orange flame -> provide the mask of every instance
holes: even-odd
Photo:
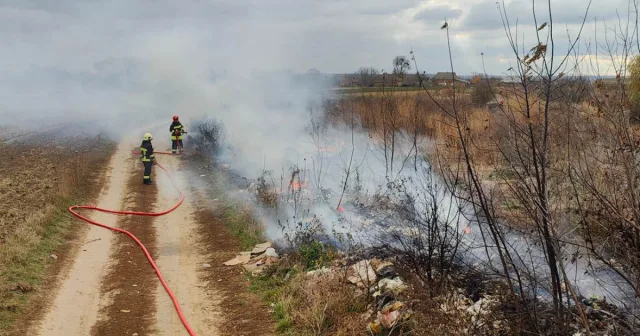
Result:
[[[307,181],[301,181],[303,182],[297,181],[292,181],[289,187],[294,190],[296,191],[302,189],[300,188],[305,188],[307,185]]]

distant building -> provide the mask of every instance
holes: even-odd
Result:
[[[471,83],[458,77],[455,73],[449,72],[439,72],[432,78],[434,85],[447,86],[453,86],[455,80],[456,86],[461,86],[463,87]]]
[[[383,75],[376,75],[374,78],[374,86],[377,87],[401,87],[403,83],[403,79],[399,76],[398,76],[391,74],[385,74]]]
[[[409,87],[420,87],[420,79],[417,74],[405,74],[403,78],[402,86]],[[425,80],[424,77],[423,80]]]
[[[358,76],[350,75],[345,75],[340,78],[339,82],[339,86],[342,87],[358,87],[362,85],[357,77]]]

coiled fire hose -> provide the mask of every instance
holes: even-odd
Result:
[[[195,332],[190,326],[187,321],[174,294],[168,286],[163,277],[160,271],[147,249],[139,239],[131,233],[125,230],[105,225],[83,216],[76,212],[77,209],[92,210],[107,213],[121,215],[151,216],[155,217],[167,214],[175,210],[183,203],[184,195],[182,191],[176,184],[172,176],[167,169],[156,162],[156,165],[166,173],[173,185],[180,194],[179,201],[171,208],[165,211],[156,213],[146,212],[124,211],[118,211],[105,209],[94,206],[71,206],[68,210],[75,216],[93,225],[107,229],[127,235],[137,243],[144,253],[147,259],[155,271],[157,276],[173,303],[176,311],[183,325],[190,336],[195,336]],[[157,154],[172,154],[168,152],[154,152]]]

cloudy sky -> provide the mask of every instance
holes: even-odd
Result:
[[[445,18],[450,22],[453,57],[457,73],[482,72],[482,52],[488,73],[503,74],[513,59],[495,0],[194,0],[80,0],[0,0],[0,37],[4,44],[0,53],[2,70],[19,71],[36,67],[51,67],[81,71],[93,69],[96,63],[113,58],[144,58],[152,53],[177,53],[198,59],[198,64],[207,64],[218,71],[251,69],[304,71],[314,67],[325,73],[353,72],[363,65],[389,70],[394,55],[407,55],[414,49],[420,69],[431,73],[448,69],[445,33],[440,28]],[[605,29],[602,23],[595,30],[594,19],[612,25],[616,24],[616,11],[623,17],[629,14],[627,0],[593,0],[579,52],[589,54],[585,44],[593,40],[597,31],[599,41],[604,42]],[[567,33],[576,37],[589,0],[556,0],[552,2],[555,25],[554,35],[561,49],[567,46]],[[532,6],[531,0],[509,0],[505,4],[511,24],[519,23],[519,36],[524,38],[527,49],[534,45]],[[538,23],[548,21],[546,1],[537,1]],[[601,58],[602,72],[607,72],[607,64]]]

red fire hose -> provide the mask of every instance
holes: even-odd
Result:
[[[156,213],[127,211],[118,211],[99,208],[95,206],[72,206],[68,209],[73,215],[91,224],[127,235],[137,243],[144,253],[147,259],[155,271],[161,283],[174,304],[177,313],[180,319],[190,336],[195,336],[195,333],[188,323],[175,296],[166,283],[159,269],[146,248],[139,239],[129,232],[125,230],[105,225],[97,222],[78,214],[75,210],[78,209],[85,209],[120,215],[156,216],[161,216],[170,213],[179,207],[182,203],[184,199],[184,194],[176,184],[173,178],[166,168],[157,163],[157,166],[164,170],[173,185],[178,191],[180,195],[179,201],[171,208],[165,211]],[[154,152],[160,154],[171,154],[164,152]]]

